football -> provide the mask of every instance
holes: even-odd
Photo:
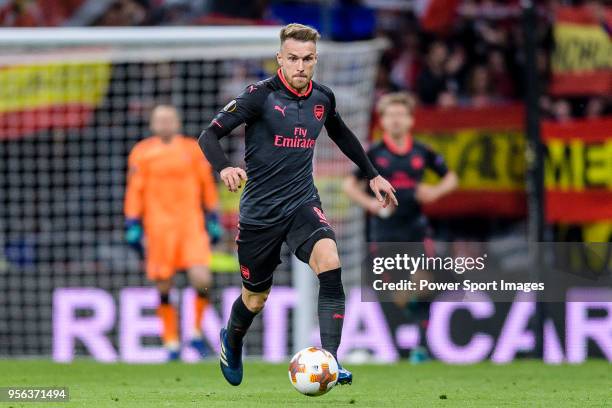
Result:
[[[290,381],[297,391],[308,396],[319,396],[324,394],[331,390],[336,384],[338,379],[338,365],[334,357],[327,351],[321,348],[309,347],[296,353],[290,361],[288,373]]]

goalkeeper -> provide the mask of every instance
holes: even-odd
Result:
[[[128,164],[128,176],[124,210],[126,219],[126,239],[129,245],[143,253],[142,239],[146,236],[146,271],[148,279],[154,282],[159,292],[160,300],[157,313],[162,323],[162,339],[170,360],[179,359],[180,349],[177,312],[169,297],[175,273],[179,270],[186,270],[190,282],[197,292],[194,304],[194,318],[190,343],[204,358],[209,352],[210,348],[204,340],[201,329],[203,316],[209,303],[211,280],[209,269],[211,254],[210,244],[220,239],[221,230],[216,211],[218,200],[215,181],[210,166],[200,150],[196,140],[178,134],[181,126],[178,113],[173,106],[161,105],[152,110],[150,127],[153,135],[136,144],[129,155]],[[206,214],[205,224],[203,208]]]

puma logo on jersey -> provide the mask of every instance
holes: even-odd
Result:
[[[274,108],[274,110],[276,110],[282,113],[283,117],[285,117],[285,111],[286,107],[285,105],[282,109],[279,105],[275,105]]]

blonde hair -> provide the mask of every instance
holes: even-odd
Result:
[[[389,105],[398,104],[404,105],[407,109],[409,114],[412,115],[416,104],[415,100],[409,93],[405,92],[396,92],[387,94],[381,97],[377,104],[377,111],[382,116]]]
[[[280,40],[282,45],[287,39],[293,39],[298,41],[307,42],[311,41],[316,43],[320,39],[320,35],[317,30],[309,26],[304,25],[296,23],[291,23],[281,28],[280,33]]]

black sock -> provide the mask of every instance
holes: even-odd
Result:
[[[227,328],[228,336],[228,340],[230,347],[235,348],[241,347],[243,339],[257,313],[250,311],[243,302],[241,294],[240,294],[233,304]]]
[[[208,299],[209,297],[208,289],[204,289],[200,288],[201,289],[197,289],[197,296],[203,299]]]
[[[320,273],[318,277],[320,285],[318,303],[318,313],[320,329],[320,335],[322,347],[333,355],[337,360],[337,351],[340,344],[343,323],[345,310],[345,295],[343,289],[341,278],[341,267],[333,270]]]
[[[431,303],[430,301],[420,301],[420,314],[419,318],[420,338],[420,346],[427,348],[427,338],[426,340],[427,329],[429,325],[429,319]]]
[[[169,304],[169,293],[160,293],[160,304]]]

